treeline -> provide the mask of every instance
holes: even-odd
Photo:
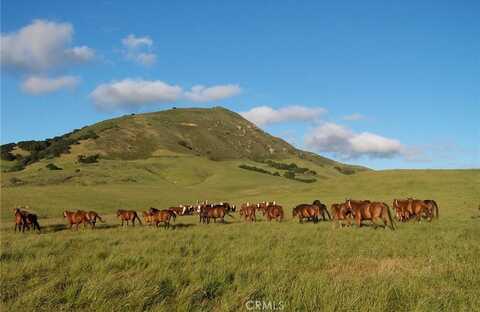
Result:
[[[271,167],[282,170],[286,170],[297,174],[316,175],[317,175],[316,171],[312,170],[308,169],[310,168],[300,167],[298,166],[294,163],[287,164],[273,161],[274,160],[266,160],[268,161],[263,162],[267,164]]]
[[[41,141],[29,140],[31,141],[21,141],[16,144],[14,143],[5,144],[0,146],[1,152],[1,159],[9,161],[18,161],[11,169],[13,171],[23,170],[25,167],[42,159],[49,159],[58,157],[62,154],[66,154],[70,152],[70,146],[74,144],[79,144],[79,141],[89,139],[95,139],[99,136],[93,131],[91,130],[73,139],[72,135],[80,130],[77,129],[70,133]],[[17,145],[22,150],[28,151],[29,155],[12,154],[12,152]]]
[[[262,168],[241,164],[243,165],[239,165],[239,168],[243,169],[257,172],[274,176],[281,176],[279,172],[278,171],[274,172],[273,173],[269,171]],[[283,177],[293,180],[305,183],[311,183],[316,182],[316,179],[305,179],[296,177],[296,175],[294,171],[289,170],[285,172],[284,171]]]

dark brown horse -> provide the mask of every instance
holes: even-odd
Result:
[[[276,220],[279,222],[283,220],[284,216],[284,214],[282,206],[275,204],[274,205],[270,205],[263,211],[263,215],[266,216],[267,220],[267,221]]]
[[[87,222],[91,224],[92,229],[95,229],[97,220],[97,218],[100,222],[105,223],[105,221],[94,211],[90,211],[85,214],[85,215]]]
[[[362,220],[370,220],[373,224],[375,228],[379,225],[375,222],[381,219],[384,223],[384,228],[390,223],[391,230],[395,230],[388,205],[386,203],[365,201],[357,201],[348,199],[346,202],[347,208],[350,210],[354,217],[356,223],[360,228]]]
[[[127,227],[128,226],[130,220],[132,222],[132,226],[136,225],[135,224],[135,220],[139,220],[138,221],[141,225],[142,223],[136,211],[132,210],[123,210],[119,209],[121,210],[117,210],[117,217],[121,219],[122,223],[122,226],[124,226],[124,222],[126,222]]]
[[[21,208],[30,208],[27,206],[21,206],[23,207],[16,208],[14,209],[15,219],[15,231],[20,231],[24,232],[26,228],[29,231],[32,227],[34,231],[37,230],[40,232],[40,226],[38,222],[38,218],[37,215],[26,210],[20,209]]]
[[[243,204],[242,204],[239,212],[240,216],[243,216],[245,221],[255,222],[256,220],[256,210],[254,205],[252,205],[248,202]]]

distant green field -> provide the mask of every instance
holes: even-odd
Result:
[[[230,311],[247,310],[256,301],[288,311],[463,311],[480,310],[480,218],[471,218],[480,214],[480,170],[416,170],[366,171],[346,176],[330,168],[303,163],[318,172],[317,183],[304,183],[238,168],[239,164],[264,165],[244,160],[212,161],[202,157],[159,152],[157,157],[130,161],[102,160],[98,164],[78,165],[67,154],[53,162],[65,170],[53,171],[45,169],[48,159],[34,164],[19,172],[2,174],[1,219],[1,291],[2,311],[39,310],[87,310],[116,311],[145,310],[166,311],[183,310]],[[297,204],[319,199],[329,205],[349,197],[384,201],[391,205],[393,197],[434,198],[440,205],[440,220],[432,222],[399,224],[396,231],[377,229],[370,227],[337,229],[329,222],[301,224],[291,218],[291,209]],[[255,224],[244,224],[237,214],[225,224],[200,225],[196,217],[179,217],[173,230],[156,229],[151,227],[120,228],[114,214],[117,209],[147,210],[151,206],[161,208],[203,199],[236,203],[275,200],[284,206],[287,218],[283,223],[260,221]],[[65,229],[62,211],[75,209],[96,210],[108,221],[95,231],[81,229],[77,232]],[[13,233],[12,208],[17,205],[28,205],[39,215],[43,234]],[[299,163],[303,160],[287,159]]]

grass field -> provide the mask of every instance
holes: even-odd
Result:
[[[165,311],[181,310],[233,311],[253,309],[255,301],[286,311],[471,311],[480,309],[480,218],[471,218],[478,215],[480,170],[435,170],[367,171],[348,176],[310,165],[324,176],[310,184],[238,169],[245,161],[211,161],[203,157],[166,155],[142,160],[128,161],[103,160],[98,164],[86,165],[78,172],[65,155],[56,162],[65,170],[47,172],[42,161],[18,173],[2,174],[1,221],[1,291],[2,311],[36,310]],[[367,227],[337,229],[329,222],[302,225],[291,219],[291,208],[296,204],[320,199],[329,205],[349,197],[386,201],[391,204],[393,197],[434,198],[440,205],[440,219],[434,222],[399,224],[396,231]],[[149,227],[121,228],[113,215],[117,208],[145,210],[152,206],[161,208],[198,200],[226,200],[239,204],[246,201],[276,200],[284,206],[288,218],[282,223],[260,221],[255,224],[244,224],[237,215],[225,224],[199,225],[197,217],[179,217],[173,231]],[[91,209],[100,213],[108,221],[95,231],[81,229],[77,232],[65,229],[62,210]],[[13,233],[12,209],[17,204],[28,205],[40,216],[42,235]],[[24,182],[14,186],[9,182],[14,175]]]

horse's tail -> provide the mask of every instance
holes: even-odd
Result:
[[[97,213],[94,218],[94,220],[97,218],[99,218],[97,219],[103,223],[105,223],[105,222]]]
[[[332,218],[329,212],[327,207],[325,206],[324,205],[324,209],[330,221],[331,219],[332,221]]]
[[[383,203],[384,207],[385,206],[388,216],[389,222],[390,220],[391,229],[394,230],[395,230],[393,220],[391,215],[390,208],[388,205],[389,204]]]
[[[439,217],[439,208],[435,200],[431,200],[432,203],[434,207],[435,211],[435,216],[437,220]]]
[[[136,218],[141,225],[143,225],[140,218],[139,217],[137,213],[138,212],[134,212],[134,217],[132,221],[136,220],[134,219]]]

